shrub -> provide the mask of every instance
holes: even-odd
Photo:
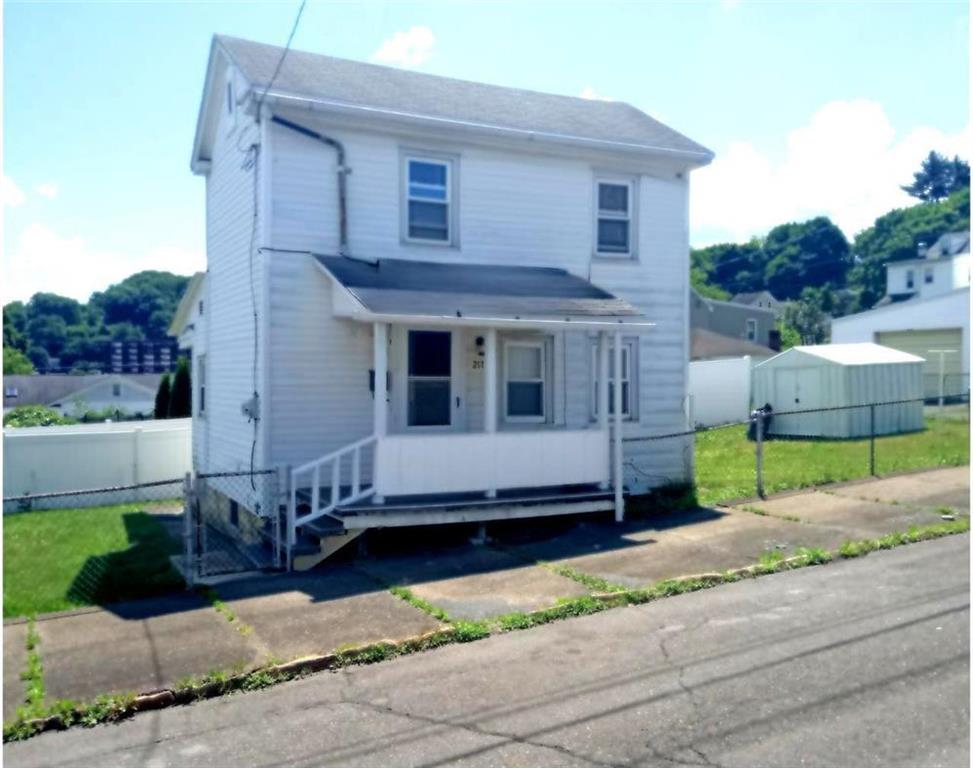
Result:
[[[58,411],[43,405],[25,405],[14,408],[3,417],[3,427],[28,427],[65,425],[78,423],[75,419],[61,415]]]

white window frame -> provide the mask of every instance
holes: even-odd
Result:
[[[201,419],[206,416],[206,354],[202,354],[197,357],[196,373],[197,385],[196,412]]]
[[[542,339],[530,340],[508,339],[503,341],[503,407],[504,421],[510,423],[546,423],[548,414],[548,360],[547,343]],[[513,416],[509,414],[508,387],[509,383],[541,383],[541,414],[536,416]],[[510,379],[509,350],[516,347],[536,349],[540,351],[540,378],[522,379]]]
[[[593,207],[594,211],[593,234],[595,255],[601,258],[634,259],[636,254],[635,244],[636,240],[636,187],[635,180],[629,177],[595,176],[593,189],[594,199]],[[628,251],[601,251],[599,241],[599,223],[601,219],[623,220],[628,222]],[[628,209],[624,215],[614,211],[601,211],[600,206],[600,187],[602,185],[625,186],[628,190]]]
[[[456,228],[456,219],[455,180],[456,164],[454,158],[433,154],[425,154],[418,152],[404,152],[402,158],[401,235],[404,243],[445,247],[455,247],[458,242]],[[409,203],[414,201],[428,203],[438,203],[446,205],[446,214],[447,236],[445,240],[414,237],[410,235]],[[426,198],[413,198],[410,193],[409,167],[411,162],[419,162],[440,165],[446,167],[446,179],[445,200],[437,201]]]
[[[757,342],[758,336],[758,323],[756,318],[746,318],[746,338],[748,341]]]
[[[625,399],[623,389],[623,409],[622,414],[623,420],[634,421],[638,416],[638,339],[632,338],[625,338],[622,344],[623,361],[622,366],[628,375],[622,378],[623,384],[628,382],[628,400]],[[590,413],[592,421],[598,421],[598,376],[599,372],[597,339],[593,339],[591,345],[591,371],[590,382],[591,386]],[[614,378],[609,376],[609,406],[613,405],[613,390]],[[614,357],[612,349],[613,342],[609,342],[609,372],[613,363]]]
[[[19,392],[18,387],[14,386],[6,386],[4,389],[4,396],[7,398],[15,398],[19,397]]]

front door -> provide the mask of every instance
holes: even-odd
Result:
[[[406,426],[411,427],[448,427],[452,425],[452,344],[451,333],[447,331],[419,330],[408,330],[407,346]]]

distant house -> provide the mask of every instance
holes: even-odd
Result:
[[[89,411],[99,411],[111,408],[132,416],[152,416],[154,409],[154,400],[162,374],[106,374],[84,375],[56,374],[36,374],[32,375],[9,375],[3,377],[5,413],[15,407],[26,405],[42,405],[50,407],[65,416],[80,417]]]
[[[769,357],[779,350],[779,334],[776,328],[776,318],[773,310],[757,306],[751,306],[707,298],[692,290],[690,300],[691,344],[691,360],[749,355],[760,357]]]
[[[775,318],[779,319],[788,303],[788,302],[778,300],[770,291],[764,290],[754,292],[747,292],[735,294],[731,299],[731,303],[747,306],[771,310],[774,314]]]
[[[968,231],[943,234],[929,249],[919,247],[917,258],[887,264],[887,294],[872,310],[832,320],[831,337],[834,343],[874,342],[924,358],[924,384],[926,397],[938,396],[941,387],[945,395],[960,395],[969,390],[970,249]]]

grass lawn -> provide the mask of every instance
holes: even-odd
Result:
[[[142,511],[144,504],[124,504],[113,506],[28,512],[5,515],[3,529],[3,613],[5,618],[107,603],[155,595],[180,588],[184,583],[171,565],[168,556],[178,553],[180,544],[171,538],[157,519]]]
[[[764,444],[764,482],[767,493],[831,482],[867,477],[869,473],[869,440],[771,440]],[[742,426],[714,430],[696,435],[696,472],[699,501],[705,504],[755,495],[755,444],[746,440],[746,428]],[[876,474],[883,475],[903,470],[969,464],[969,420],[956,418],[926,418],[926,430],[918,433],[876,438]]]

